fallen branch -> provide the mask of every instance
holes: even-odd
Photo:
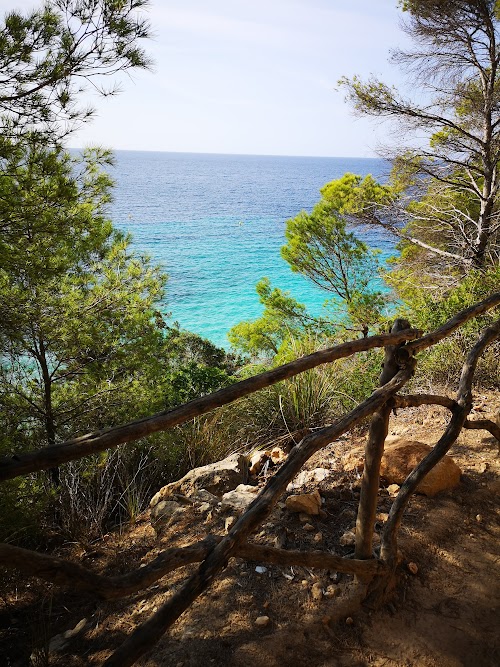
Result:
[[[410,330],[394,334],[386,334],[355,340],[305,356],[297,360],[247,379],[208,395],[193,400],[176,408],[120,426],[85,435],[66,442],[25,454],[15,455],[9,458],[0,460],[0,482],[25,474],[56,467],[63,463],[96,453],[169,429],[264,388],[326,363],[350,356],[356,353],[390,345],[395,345],[412,339],[421,334],[419,330]]]
[[[389,513],[389,517],[384,529],[381,542],[381,560],[391,566],[395,563],[397,554],[397,535],[401,522],[403,513],[409,499],[425,476],[445,455],[457,439],[465,423],[472,406],[472,384],[476,367],[480,357],[488,345],[497,340],[500,335],[500,319],[485,330],[468,355],[463,367],[452,417],[444,433],[432,450],[413,470],[402,485]]]
[[[267,518],[280,495],[284,492],[288,484],[312,455],[321,448],[340,437],[344,433],[380,407],[410,379],[413,371],[412,363],[385,385],[374,391],[370,397],[333,425],[307,436],[292,449],[286,462],[268,482],[245,512],[236,522],[227,535],[209,554],[200,567],[168,601],[161,606],[153,616],[136,629],[105,663],[106,667],[129,667],[155,643],[175,621],[210,584],[250,534]]]
[[[486,299],[458,313],[439,328],[432,332],[407,344],[404,348],[416,353],[434,345],[452,333],[467,321],[499,305],[500,305],[500,291],[491,295]]]
[[[0,544],[0,566],[62,586],[70,587],[104,600],[119,599],[146,589],[171,572],[182,567],[204,560],[217,543],[224,539],[219,536],[209,536],[203,540],[190,546],[169,549],[161,553],[150,563],[123,575],[110,577],[93,572],[77,563],[7,544]],[[284,566],[300,566],[341,572],[350,574],[374,576],[383,570],[384,566],[377,560],[363,561],[345,558],[321,551],[310,552],[290,551],[244,542],[235,549],[233,556],[247,560]]]

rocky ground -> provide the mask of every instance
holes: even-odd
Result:
[[[350,667],[372,665],[379,667],[492,667],[500,664],[500,590],[499,451],[497,442],[484,431],[465,430],[450,453],[463,472],[458,487],[431,497],[415,494],[407,510],[399,542],[404,556],[400,582],[393,599],[378,611],[360,607],[352,595],[350,576],[298,567],[287,568],[233,559],[211,588],[137,665],[184,667],[230,666],[239,667]],[[68,666],[98,665],[177,588],[194,566],[173,572],[145,592],[117,602],[95,602],[70,591],[61,592],[48,585],[7,575],[3,580],[0,598],[0,665]],[[326,469],[329,474],[307,476],[293,493],[319,491],[322,501],[320,515],[309,516],[290,511],[283,499],[255,538],[257,543],[294,549],[321,549],[347,556],[353,549],[348,535],[355,523],[360,477],[357,465],[365,436],[357,431],[318,453],[307,465],[307,470]],[[169,525],[167,520],[153,529],[148,512],[135,525],[106,536],[92,546],[66,545],[57,552],[102,573],[118,575],[151,560],[164,548],[189,544],[211,532],[223,534],[232,514],[230,509],[213,508],[206,500],[184,506]],[[403,411],[391,420],[391,435],[433,444],[439,436],[449,415],[442,408],[422,408]],[[377,531],[382,527],[392,501],[390,485],[386,481],[380,487]],[[484,403],[478,398],[475,417],[484,418],[486,409],[498,413],[499,395],[488,395]],[[263,470],[257,480],[261,485],[272,467]],[[54,637],[74,628],[73,636]]]

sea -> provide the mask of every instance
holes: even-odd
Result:
[[[332,296],[300,275],[294,274],[279,253],[284,242],[285,221],[303,210],[310,211],[320,197],[320,187],[347,172],[387,179],[389,164],[381,159],[360,158],[294,157],[126,151],[115,151],[116,163],[112,174],[116,183],[110,214],[116,227],[132,234],[133,246],[138,253],[147,255],[168,274],[167,293],[162,309],[170,323],[178,322],[181,328],[192,331],[228,349],[227,331],[237,323],[259,317],[263,308],[255,291],[255,285],[263,277],[268,277],[273,286],[287,291],[315,315],[320,314],[324,302]],[[386,257],[393,253],[391,242],[375,230],[360,230],[359,236]]]

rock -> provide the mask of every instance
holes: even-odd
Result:
[[[354,546],[355,544],[355,533],[352,531],[347,531],[340,537],[339,542],[341,546]]]
[[[266,462],[270,460],[270,451],[257,451],[252,454],[249,460],[249,473],[254,476],[258,475],[261,471]]]
[[[311,594],[314,600],[321,600],[323,596],[323,592],[321,584],[319,582],[315,582],[317,583],[314,583],[311,589]]]
[[[323,595],[327,598],[332,598],[338,596],[340,593],[340,587],[332,585],[329,585],[325,591]]]
[[[347,625],[353,625],[354,623],[354,619],[351,617],[347,617],[345,622],[346,622]]]
[[[317,489],[313,493],[309,494],[295,495],[289,496],[286,500],[286,506],[289,511],[308,514],[311,515],[318,515],[321,507],[321,497]]]
[[[277,465],[284,462],[287,458],[288,457],[287,453],[281,448],[279,447],[275,447],[271,450],[270,457],[273,464],[273,465]]]
[[[267,616],[260,616],[256,618],[255,623],[258,627],[264,627],[268,626],[270,622],[270,618]]]
[[[475,518],[476,518],[476,521],[480,523],[481,522],[483,521],[483,516],[481,514],[477,514]]]
[[[224,494],[221,500],[221,506],[223,510],[229,509],[233,511],[241,512],[245,511],[250,504],[255,498],[259,491],[259,487],[244,484],[240,484],[235,489]]]
[[[215,506],[219,503],[219,499],[213,494],[209,492],[205,489],[196,489],[192,494],[190,498],[193,501],[197,503],[207,503],[213,506]]]
[[[258,566],[255,568],[255,572],[259,574],[264,574],[267,572],[267,568],[263,566]]]
[[[416,441],[398,439],[386,448],[382,458],[380,472],[382,477],[389,482],[401,485],[412,470],[432,449],[429,445]],[[460,480],[461,470],[451,457],[445,456],[428,474],[422,481],[417,489],[418,492],[431,497],[442,491],[453,489],[457,486]]]
[[[81,632],[86,627],[87,623],[87,619],[83,618],[85,619],[80,620],[74,628],[66,631],[60,634],[56,635],[50,639],[48,649],[49,654],[52,653],[56,653],[60,652],[65,649],[70,640]]]
[[[308,523],[307,523],[303,525],[303,529],[308,532],[311,532],[315,530],[314,526],[312,524]]]
[[[397,484],[390,484],[387,488],[387,490],[390,496],[396,496],[398,493],[400,489],[400,486]]]
[[[408,570],[412,573],[410,574],[416,575],[418,572],[418,568],[417,564],[413,562],[409,562],[407,565]]]
[[[320,532],[319,532],[314,535],[313,539],[315,543],[321,543],[323,540],[323,534]]]
[[[290,491],[300,488],[309,484],[317,484],[325,480],[332,475],[332,471],[330,469],[322,468],[316,468],[310,471],[305,470],[299,473],[293,481],[287,486],[287,490]]]
[[[185,512],[185,507],[174,501],[170,501],[161,501],[152,508],[151,517],[153,523],[171,523]]]
[[[204,489],[216,496],[221,496],[225,493],[236,488],[239,484],[246,483],[248,475],[248,465],[247,458],[242,454],[233,454],[224,460],[191,470],[181,479],[165,486],[152,498],[150,504],[151,508],[175,493],[181,493],[189,497],[197,490]]]

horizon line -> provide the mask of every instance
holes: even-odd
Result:
[[[268,157],[301,158],[330,159],[348,159],[371,160],[383,160],[387,161],[386,158],[375,156],[370,157],[353,155],[349,156],[343,155],[332,156],[320,155],[294,155],[290,154],[286,155],[269,153],[270,154],[250,153],[227,153],[204,151],[181,151],[163,150],[139,149],[109,148],[113,152],[162,153],[181,155],[198,155],[248,157]],[[83,146],[69,146],[67,150],[82,150],[93,146],[91,143]]]

